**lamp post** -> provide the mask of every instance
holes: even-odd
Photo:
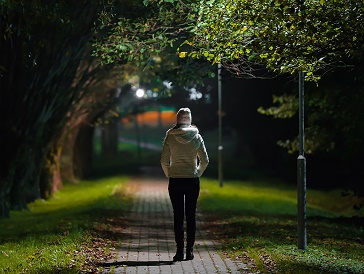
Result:
[[[139,164],[141,164],[142,158],[142,151],[141,130],[140,125],[138,120],[139,110],[139,105],[137,102],[136,107],[135,126],[136,127],[137,135],[137,155]],[[138,88],[140,89],[137,89],[135,94],[137,97],[139,99],[143,97],[145,93],[144,89]]]
[[[298,216],[298,249],[306,250],[307,246],[307,241],[306,218],[306,159],[304,156],[304,73],[299,71],[299,155],[297,159],[297,194]]]
[[[222,94],[221,72],[221,63],[219,63],[218,66],[218,174],[219,184],[221,188],[223,185],[223,174],[222,155],[222,151],[223,149],[222,142]]]

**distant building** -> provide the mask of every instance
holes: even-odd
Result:
[[[176,110],[173,108],[164,108],[162,107],[158,110],[150,110],[140,113],[136,115],[137,123],[141,126],[157,127],[164,128],[168,128],[172,126],[175,122],[176,116]],[[135,120],[135,115],[131,113],[131,115],[121,118],[121,122],[124,128],[130,128],[134,127]]]

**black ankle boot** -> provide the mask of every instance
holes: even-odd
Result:
[[[193,252],[193,248],[192,247],[190,248],[187,247],[186,250],[186,260],[193,260],[194,258]]]
[[[177,247],[176,255],[173,257],[173,261],[175,262],[178,261],[183,261],[184,254],[183,251],[183,247]]]

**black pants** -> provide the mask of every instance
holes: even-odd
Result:
[[[200,189],[200,183],[199,178],[170,178],[169,181],[169,187],[168,187],[170,199],[172,204],[174,215],[174,227],[175,239],[177,247],[184,247],[184,215],[186,215],[187,244],[187,247],[193,247],[195,241],[196,221],[196,210],[197,200],[199,195]]]

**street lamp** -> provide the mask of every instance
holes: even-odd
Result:
[[[139,88],[139,89],[136,90],[136,95],[138,98],[142,98],[143,97],[145,93],[144,89]]]
[[[306,249],[307,245],[306,214],[306,159],[304,155],[304,72],[299,72],[299,155],[297,159],[297,193],[298,215],[298,248],[304,250]]]
[[[138,120],[139,110],[138,102],[136,105],[135,124],[136,129],[137,133],[137,152],[139,165],[141,163],[142,157],[142,150],[141,145],[142,147],[141,134],[142,136],[140,125]],[[135,93],[138,99],[143,97],[145,93],[144,89],[140,88],[138,88]]]
[[[223,148],[222,143],[222,93],[221,72],[221,63],[219,63],[218,66],[218,128],[218,175],[220,187],[224,186],[223,185],[223,182],[222,153]]]

